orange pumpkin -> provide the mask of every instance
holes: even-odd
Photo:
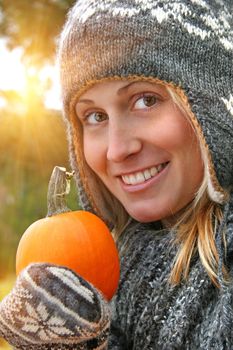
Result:
[[[24,233],[19,243],[16,256],[16,273],[19,274],[21,270],[31,263],[40,262],[52,263],[68,267],[73,270],[100,290],[109,301],[116,291],[118,284],[120,271],[118,254],[116,246],[111,234],[104,222],[94,214],[86,211],[72,211],[66,212],[67,208],[61,210],[62,205],[56,214],[50,211],[50,215],[33,223]],[[53,186],[57,191],[58,186]],[[59,168],[58,170],[65,168]]]

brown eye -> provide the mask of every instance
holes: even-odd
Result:
[[[106,120],[107,119],[107,115],[105,113],[99,112],[94,112],[90,113],[90,114],[86,116],[86,119],[89,124],[97,124],[102,122]]]
[[[97,112],[95,113],[94,114],[94,118],[97,122],[101,122],[106,119],[106,115],[102,113],[98,112]]]
[[[148,95],[150,96],[145,96],[143,97],[144,103],[147,107],[150,107],[154,105],[157,101],[156,97],[153,95]]]
[[[149,96],[149,94],[141,97],[137,100],[134,106],[137,109],[144,109],[148,107],[148,108],[154,106],[157,102],[157,97],[155,95],[151,94]]]

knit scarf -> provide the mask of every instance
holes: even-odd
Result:
[[[233,283],[224,284],[222,277],[221,268],[223,261],[226,265],[232,277],[233,270],[233,203],[224,206],[224,215],[222,223],[218,229],[216,240],[220,257],[219,278],[220,288],[215,287],[211,281],[197,256],[193,259],[188,281],[178,286],[172,286],[169,282],[169,276],[177,250],[174,240],[174,232],[161,232],[149,225],[138,224],[124,233],[119,242],[119,248],[121,256],[121,280],[118,293],[114,301],[115,308],[114,315],[115,321],[125,334],[128,349],[146,350],[155,349],[171,350],[176,349],[201,349],[212,349],[221,350],[232,349],[233,339]],[[222,231],[226,229],[227,249],[226,255],[223,251]],[[112,337],[110,349],[115,349],[116,340]]]

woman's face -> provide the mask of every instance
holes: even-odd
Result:
[[[174,102],[164,86],[150,82],[114,81],[97,83],[81,96],[76,106],[77,115],[83,125],[84,147],[84,153],[87,163],[103,182],[109,190],[122,204],[128,213],[138,221],[145,222],[160,220],[169,220],[193,199],[203,179],[203,165],[197,138],[188,120]]]

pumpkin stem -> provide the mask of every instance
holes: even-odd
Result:
[[[63,213],[71,211],[68,207],[66,201],[66,195],[69,194],[70,190],[70,181],[74,174],[74,170],[73,172],[67,172],[66,169],[67,168],[56,166],[53,170],[48,186],[47,203],[48,208],[47,217],[53,216],[57,214]]]

